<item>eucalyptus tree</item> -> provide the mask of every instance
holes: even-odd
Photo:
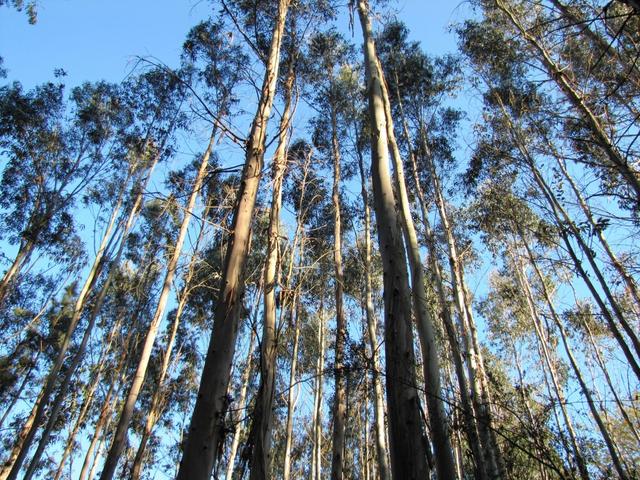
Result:
[[[362,299],[366,318],[366,337],[368,341],[369,353],[369,361],[371,372],[371,381],[373,392],[373,400],[375,439],[377,460],[379,476],[383,480],[389,480],[391,476],[389,464],[385,422],[385,409],[382,376],[380,368],[380,358],[378,334],[378,321],[374,299],[379,289],[375,281],[379,277],[374,260],[371,238],[370,176],[368,171],[365,167],[364,156],[367,145],[366,130],[366,118],[353,95],[354,100],[349,117],[349,127],[353,152],[357,160],[361,186],[363,226],[363,245],[358,247],[362,249],[361,256],[364,272]]]
[[[584,364],[580,364],[568,337],[566,328],[551,293],[550,277],[555,274],[562,278],[558,265],[567,262],[597,304],[606,323],[631,368],[637,373],[637,358],[633,353],[636,344],[635,333],[627,326],[634,313],[624,310],[613,293],[596,258],[588,236],[598,237],[596,225],[592,233],[579,230],[576,213],[586,216],[586,226],[595,223],[589,207],[581,193],[587,187],[576,184],[567,167],[567,150],[575,147],[563,143],[556,127],[564,121],[541,113],[553,108],[553,100],[520,73],[526,73],[526,63],[518,61],[513,42],[506,42],[490,52],[476,48],[483,42],[496,42],[504,33],[485,24],[468,24],[465,30],[464,46],[476,66],[480,79],[486,84],[485,103],[485,117],[487,124],[472,162],[470,176],[483,179],[498,172],[517,186],[551,222],[546,228],[555,234],[551,248],[545,250],[545,257],[557,257],[547,276],[542,274],[533,238],[527,231],[528,223],[512,218],[507,230],[513,233],[511,256],[513,269],[519,286],[522,290],[539,345],[540,353],[548,372],[550,389],[557,398],[564,398],[560,377],[550,340],[552,331],[560,341],[571,371],[588,408],[614,469],[621,478],[628,478],[631,473],[624,464],[615,441],[595,404],[594,395],[585,378]],[[581,478],[591,478],[587,455],[579,439],[570,410],[559,400],[564,424],[558,428],[566,431],[569,440],[565,441],[568,457],[574,456]],[[578,209],[572,211],[564,190],[567,185],[577,200]],[[551,179],[544,166],[548,160],[554,166]],[[533,268],[534,278],[530,279],[526,271]],[[595,282],[587,272],[587,267],[595,274]],[[610,249],[607,254],[611,260],[616,257]],[[501,66],[491,69],[486,67],[497,63]],[[607,251],[606,241],[598,240]],[[542,304],[538,306],[536,288]]]
[[[333,205],[333,250],[336,323],[335,362],[335,378],[333,416],[332,466],[331,479],[343,479],[344,463],[346,408],[346,401],[344,355],[347,333],[347,324],[344,309],[343,291],[345,281],[342,260],[342,244],[343,238],[341,208],[341,148],[344,141],[345,118],[345,109],[350,91],[344,88],[350,77],[353,60],[353,49],[342,36],[335,31],[316,33],[310,40],[308,53],[305,59],[305,72],[309,86],[314,92],[312,99],[315,107],[319,112],[316,122],[313,136],[320,153],[326,155],[332,165],[333,173],[332,201]]]
[[[298,435],[298,449],[310,447],[309,458],[302,460],[312,478],[320,478],[324,467],[323,456],[326,451],[323,430],[324,383],[327,376],[326,369],[327,329],[329,306],[327,295],[327,286],[333,268],[331,235],[333,231],[331,223],[333,216],[329,190],[323,173],[323,162],[315,147],[305,140],[298,140],[291,146],[290,171],[285,184],[284,199],[296,216],[296,231],[293,239],[298,238],[298,254],[290,259],[296,262],[291,273],[292,292],[291,307],[298,306],[296,311],[291,311],[296,323],[293,332],[292,347],[295,347],[295,335],[298,334],[298,357],[291,362],[290,381],[294,372],[299,376],[299,388],[312,381],[313,400],[308,427],[301,430],[291,425],[291,433],[286,433],[283,471],[292,477],[296,475],[294,456],[296,448],[295,435]],[[289,402],[288,411],[293,417],[293,406]],[[291,441],[291,447],[287,446],[287,440]],[[291,458],[287,460],[288,451]]]
[[[10,283],[11,273],[15,274],[42,241],[51,241],[51,247],[45,244],[45,249],[56,248],[69,249],[68,241],[63,233],[72,231],[73,223],[68,209],[72,208],[75,197],[93,181],[104,170],[117,171],[118,159],[110,155],[112,146],[106,149],[107,143],[113,140],[127,122],[126,115],[120,105],[119,92],[115,86],[102,83],[95,85],[87,84],[74,90],[72,94],[76,108],[67,125],[62,124],[63,104],[59,104],[50,114],[59,117],[49,125],[50,131],[39,131],[47,138],[51,151],[47,153],[36,151],[43,147],[45,138],[41,138],[42,144],[36,141],[38,134],[29,135],[31,146],[19,141],[6,144],[18,159],[35,161],[33,170],[9,163],[3,177],[13,182],[17,188],[27,188],[36,195],[23,195],[25,211],[15,216],[13,228],[25,228],[16,258],[3,280],[5,288]],[[104,266],[104,258],[108,251],[113,238],[115,225],[130,176],[125,174],[124,185],[114,191],[114,202],[100,244],[83,285],[75,301],[74,312],[45,381],[39,401],[32,407],[35,411],[34,424],[22,440],[20,452],[11,465],[5,465],[2,473],[12,479],[17,475],[48,405],[56,382],[90,293]],[[27,125],[17,123],[14,128],[15,133],[21,132],[20,137],[31,130]],[[24,182],[30,177],[41,185],[33,188]],[[62,94],[62,86],[49,85]],[[28,107],[20,115],[29,113]],[[56,226],[54,222],[63,222]]]
[[[77,260],[79,247],[71,212],[83,189],[109,168],[109,162],[105,162],[103,149],[114,133],[118,112],[116,87],[105,83],[93,85],[87,84],[72,91],[70,103],[74,111],[69,115],[64,84],[49,83],[34,88],[32,92],[25,92],[18,82],[0,88],[0,142],[5,160],[2,176],[2,192],[0,199],[2,230],[2,239],[17,249],[0,283],[0,305],[4,304],[12,286],[18,281],[20,273],[27,265],[35,252],[49,256],[61,267]]]
[[[379,249],[383,260],[385,312],[385,351],[390,450],[393,476],[399,478],[421,478],[428,475],[425,451],[421,443],[422,430],[414,366],[415,360],[411,316],[409,283],[402,235],[397,229],[399,220],[389,169],[389,142],[387,134],[387,121],[378,59],[369,14],[369,5],[365,0],[357,1],[357,6],[364,38],[365,68],[370,120],[373,195],[378,229]],[[441,478],[455,478],[453,460],[445,425],[431,425],[444,435],[435,438],[438,473]]]
[[[243,270],[248,251],[252,217],[263,164],[267,124],[274,99],[279,67],[280,51],[289,4],[289,0],[279,0],[277,10],[273,18],[273,27],[261,91],[256,112],[246,146],[246,157],[231,228],[232,234],[229,240],[219,291],[215,308],[214,325],[197,398],[178,475],[180,479],[206,479],[211,475],[223,437],[224,418],[226,411],[225,400],[235,348],[243,286]]]
[[[285,72],[282,81],[283,106],[278,131],[278,142],[271,166],[272,193],[267,234],[267,249],[264,270],[264,300],[260,363],[260,386],[256,396],[253,417],[252,431],[250,436],[251,452],[250,479],[269,479],[271,462],[273,457],[272,438],[273,413],[277,370],[278,333],[276,296],[277,283],[282,274],[282,252],[280,228],[283,184],[288,165],[288,146],[291,127],[293,119],[292,111],[295,107],[294,91],[299,60],[298,44],[299,38],[296,29],[297,20],[295,13],[289,17],[288,37],[283,46],[284,51],[282,68]]]

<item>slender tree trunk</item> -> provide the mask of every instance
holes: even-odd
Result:
[[[293,64],[291,64],[285,84],[285,104],[279,130],[279,143],[274,157],[272,171],[273,186],[271,206],[269,217],[267,256],[264,271],[264,307],[263,330],[261,343],[260,385],[256,399],[251,436],[252,452],[250,480],[262,480],[270,477],[270,468],[273,457],[271,446],[271,435],[275,390],[276,368],[278,339],[276,333],[276,291],[280,268],[280,215],[282,200],[282,186],[287,165],[288,133],[291,117],[291,98],[294,79]]]
[[[295,393],[300,391],[296,387],[296,373],[298,352],[299,342],[300,324],[301,319],[298,313],[299,305],[298,295],[296,292],[292,307],[292,320],[292,325],[294,329],[294,337],[291,357],[291,361],[289,381],[289,388],[287,402],[287,409],[286,432],[283,473],[283,480],[289,480],[291,469],[291,454],[293,439],[293,418],[298,395]],[[298,312],[294,315],[294,311]]]
[[[371,259],[372,251],[370,231],[371,232],[368,182],[365,173],[364,164],[361,151],[359,148],[357,152],[362,189],[361,189],[364,211],[364,247],[365,303],[369,345],[371,354],[372,384],[374,395],[373,401],[374,405],[375,440],[380,480],[391,480],[391,476],[388,458],[385,430],[385,417],[383,391],[380,375],[377,326],[377,319],[373,302],[371,268]]]
[[[548,339],[543,330],[543,326],[536,308],[532,292],[524,268],[520,263],[519,260],[514,258],[516,276],[525,295],[525,299],[530,313],[536,336],[551,378],[556,398],[559,404],[564,419],[565,427],[569,435],[574,456],[582,480],[589,480],[590,477],[584,457],[578,443],[572,421],[566,407],[566,402],[559,383],[555,366],[548,348]]]
[[[13,447],[10,452],[8,458],[4,461],[0,470],[0,480],[7,480],[12,468],[15,464],[16,460],[19,456],[24,444],[24,440],[32,429],[38,428],[34,423],[36,419],[37,408],[42,401],[45,392],[42,389],[39,395],[35,402],[34,407],[31,411],[29,416],[24,423],[22,429],[17,437]]]
[[[627,426],[637,441],[640,447],[640,434],[637,429],[636,424],[631,418],[624,403],[620,397],[614,384],[599,347],[596,342],[588,323],[584,322],[583,326],[587,332],[587,336],[589,337],[589,341],[594,351],[597,362],[605,377],[606,382],[613,396],[617,406]]]
[[[291,250],[291,257],[285,287],[287,292],[291,291],[291,287],[296,250],[299,243],[298,264],[298,282],[293,293],[290,307],[291,323],[294,329],[294,341],[291,362],[287,408],[287,416],[283,476],[283,480],[289,480],[291,471],[291,454],[293,439],[293,420],[295,408],[300,391],[293,392],[296,384],[301,312],[302,307],[300,298],[303,279],[302,269],[305,250],[304,225],[304,220],[307,211],[304,204],[306,194],[307,180],[311,155],[307,155],[303,167],[303,177],[300,183],[300,198],[297,210],[296,221],[296,229]]]
[[[246,364],[242,374],[240,392],[235,413],[233,417],[235,429],[229,452],[229,458],[225,478],[225,480],[232,480],[233,476],[236,457],[241,435],[244,429],[241,424],[243,413],[246,409],[247,403],[246,399],[252,368],[252,358],[255,340],[255,332],[252,330],[250,337],[249,347],[246,359]],[[259,301],[260,294],[256,297]]]
[[[123,341],[119,358],[116,365],[114,374],[102,405],[98,419],[94,427],[94,432],[86,452],[79,476],[79,480],[92,479],[93,466],[96,462],[94,456],[94,452],[99,452],[105,436],[100,435],[110,421],[112,411],[116,408],[120,395],[120,391],[124,384],[127,367],[128,359],[127,353],[133,339],[134,327],[139,318],[134,318],[127,335]]]
[[[391,463],[394,478],[411,480],[425,478],[429,475],[422,439],[422,425],[416,381],[410,297],[403,241],[398,228],[399,222],[389,170],[388,143],[384,104],[375,48],[366,0],[359,0],[357,4],[364,40],[364,49],[371,130],[372,172],[374,203],[378,228],[378,236],[383,265],[385,313],[385,340],[386,362],[387,400],[389,412],[389,427]],[[439,452],[439,477],[444,478],[456,478],[450,451],[445,449]]]
[[[338,136],[337,116],[334,105],[331,105],[331,129],[333,168],[333,183],[332,196],[334,231],[334,238],[333,251],[335,292],[336,326],[334,388],[333,424],[331,480],[342,480],[344,469],[345,424],[346,420],[346,402],[344,353],[347,336],[346,320],[344,311],[343,296],[344,274],[342,260],[342,235],[340,189],[341,175],[341,159]]]
[[[591,209],[582,195],[578,186],[568,171],[566,165],[558,153],[554,151],[554,156],[560,170],[570,186],[593,232],[598,239],[614,268],[621,278],[626,286],[631,297],[635,303],[636,312],[640,312],[640,294],[635,280],[628,272],[622,262],[618,259],[605,238],[601,227],[595,220]],[[549,147],[555,150],[554,144],[548,143]]]
[[[246,147],[247,154],[238,195],[227,253],[225,257],[220,289],[216,305],[212,335],[203,370],[202,378],[178,475],[178,480],[206,480],[210,477],[224,438],[224,419],[227,407],[226,397],[237,334],[243,287],[243,270],[248,251],[252,217],[263,164],[266,130],[275,92],[278,76],[280,49],[289,4],[289,0],[279,0],[277,18],[273,33],[259,104]]]
[[[318,335],[319,353],[316,365],[316,383],[314,399],[313,422],[313,441],[312,464],[312,480],[320,480],[322,471],[322,404],[325,348],[324,330],[324,295],[321,294],[318,316]]]
[[[509,344],[512,350],[514,362],[518,376],[519,383],[520,387],[519,391],[521,399],[527,413],[528,420],[530,424],[530,431],[532,432],[531,439],[535,446],[535,455],[541,458],[544,450],[546,450],[544,446],[539,444],[538,436],[532,433],[537,432],[538,427],[535,421],[532,409],[524,387],[525,387],[525,380],[520,358],[519,354],[512,336],[507,334]],[[548,480],[548,475],[545,466],[542,462],[538,462],[538,466],[542,480]]]
[[[116,333],[120,329],[121,322],[117,320],[111,330],[96,364],[97,368],[93,375],[93,378],[89,387],[84,396],[84,400],[75,423],[68,437],[66,446],[59,463],[59,467],[55,475],[54,480],[58,480],[63,473],[63,469],[67,459],[71,453],[75,443],[75,439],[82,426],[89,411],[93,403],[94,395],[96,390],[103,378],[102,376],[105,358],[111,348]]]
[[[551,295],[548,290],[545,280],[534,258],[531,250],[525,239],[522,238],[523,245],[527,253],[528,259],[537,275],[543,295],[548,306],[555,324],[559,331],[561,340],[567,357],[577,379],[583,394],[585,397],[591,413],[598,427],[609,452],[615,468],[620,478],[625,480],[629,478],[625,468],[623,466],[618,454],[612,438],[598,411],[589,389],[581,373],[572,350],[569,345],[564,327],[556,312]]]
[[[207,149],[203,156],[199,169],[196,176],[184,215],[179,234],[167,267],[162,289],[155,312],[147,333],[140,356],[139,362],[119,418],[118,425],[100,477],[101,480],[112,480],[120,457],[126,444],[127,433],[136,402],[144,381],[153,346],[157,335],[160,323],[164,315],[174,276],[177,268],[178,262],[187,233],[192,213],[204,179],[215,138],[215,127],[211,135]]]

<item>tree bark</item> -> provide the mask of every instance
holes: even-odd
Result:
[[[285,101],[279,129],[279,143],[274,156],[272,171],[273,186],[271,206],[269,216],[267,256],[264,271],[264,298],[263,329],[261,341],[260,384],[255,403],[252,430],[250,437],[252,444],[252,453],[250,475],[250,480],[262,480],[270,477],[270,468],[273,455],[271,444],[271,435],[275,390],[276,368],[278,340],[276,333],[276,291],[280,269],[280,214],[282,202],[282,186],[287,165],[288,135],[291,118],[291,99],[294,80],[293,62],[289,70],[285,84]]]
[[[377,328],[377,319],[373,302],[371,268],[371,235],[369,197],[368,183],[365,174],[364,164],[361,150],[357,149],[357,154],[362,187],[361,191],[364,210],[364,248],[365,303],[369,346],[371,354],[372,383],[374,396],[373,400],[374,406],[375,440],[380,480],[391,480],[391,476],[389,464],[385,431],[385,413],[382,383],[380,378],[379,351]]]
[[[247,153],[232,223],[232,233],[225,258],[220,288],[216,304],[213,330],[204,366],[199,390],[178,474],[178,480],[208,480],[223,444],[224,432],[224,418],[227,410],[226,397],[237,334],[243,287],[243,270],[248,251],[252,217],[263,164],[266,130],[274,97],[278,75],[280,50],[289,0],[279,0],[277,19],[274,29],[258,108],[252,126],[246,149]]]
[[[411,480],[425,478],[429,475],[422,439],[422,429],[418,393],[416,389],[415,357],[413,349],[413,338],[409,290],[403,241],[399,229],[399,222],[389,170],[388,143],[384,105],[381,82],[378,72],[377,58],[366,0],[359,0],[357,6],[363,33],[367,86],[371,124],[372,177],[375,209],[378,226],[378,237],[383,264],[385,315],[385,336],[387,399],[389,414],[389,428],[391,463],[394,478]],[[443,478],[455,478],[455,472],[449,461],[450,454],[444,451],[440,457],[439,475]]]

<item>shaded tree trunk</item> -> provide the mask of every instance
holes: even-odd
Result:
[[[363,33],[369,112],[371,122],[372,178],[375,210],[378,227],[378,236],[383,265],[385,314],[385,340],[386,362],[387,400],[389,412],[389,428],[391,463],[394,478],[411,480],[426,478],[429,473],[422,441],[422,429],[418,394],[416,388],[415,362],[409,290],[403,241],[398,228],[400,222],[395,208],[395,199],[389,172],[388,143],[384,105],[382,94],[381,80],[378,73],[377,56],[368,14],[368,3],[364,0],[359,0],[357,6]],[[446,450],[439,457],[439,473],[442,478],[455,478],[455,472]]]

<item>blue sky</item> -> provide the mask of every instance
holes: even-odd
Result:
[[[28,88],[38,83],[51,79],[55,68],[63,68],[69,73],[65,83],[75,85],[87,80],[103,79],[116,82],[123,79],[131,69],[136,56],[152,55],[171,65],[175,65],[184,38],[189,28],[214,10],[209,1],[182,0],[40,0],[38,8],[38,24],[29,25],[25,14],[6,7],[0,8],[0,53],[9,72],[9,80],[19,80]],[[413,38],[421,41],[426,51],[435,55],[455,49],[455,36],[446,33],[447,24],[463,19],[469,8],[446,2],[426,2],[419,0],[403,0],[390,3],[398,12],[398,16],[407,23]]]

